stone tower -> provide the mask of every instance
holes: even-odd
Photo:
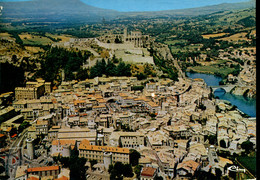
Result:
[[[113,164],[112,163],[112,153],[110,152],[104,152],[104,158],[103,159],[105,167],[108,171],[109,168],[109,165]]]
[[[34,157],[34,148],[33,143],[34,139],[30,138],[28,138],[27,140],[26,138],[27,148],[27,154],[29,158],[29,159],[33,159]]]

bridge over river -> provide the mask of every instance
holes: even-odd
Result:
[[[208,86],[211,87],[213,92],[215,92],[215,90],[220,89],[226,90],[225,91],[226,93],[230,92],[236,85],[221,85],[217,86]]]

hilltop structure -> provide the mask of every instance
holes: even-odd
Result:
[[[144,47],[148,41],[149,39],[149,35],[143,35],[141,31],[131,31],[130,34],[128,32],[126,27],[124,30],[123,40],[124,38],[124,43],[128,43],[129,42],[134,43],[135,47]]]

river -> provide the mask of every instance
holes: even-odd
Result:
[[[252,117],[256,117],[256,99],[254,98],[248,98],[240,95],[236,95],[229,93],[225,93],[225,91],[221,89],[217,89],[214,93],[215,97],[219,97],[219,99],[227,100],[237,107],[240,110],[248,115]],[[198,78],[204,79],[204,80],[208,86],[218,86],[220,81],[223,79],[221,77],[209,74],[198,73],[194,73],[186,72],[186,74],[188,77],[193,79]]]

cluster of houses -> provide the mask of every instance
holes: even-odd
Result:
[[[59,87],[50,92],[49,83],[41,82],[41,87],[47,86],[47,92],[36,98],[29,98],[18,96],[12,105],[0,111],[0,119],[9,115],[6,121],[1,124],[1,133],[8,134],[4,129],[14,127],[12,118],[20,115],[24,120],[28,121],[33,125],[28,128],[27,137],[34,140],[38,138],[44,137],[45,147],[51,149],[47,156],[52,157],[58,156],[69,157],[74,148],[79,149],[79,157],[84,157],[89,161],[94,160],[107,171],[110,164],[117,162],[130,163],[130,150],[134,149],[142,155],[138,163],[143,166],[141,173],[141,179],[152,179],[156,176],[161,176],[165,179],[170,178],[192,178],[199,170],[215,173],[215,169],[220,169],[223,175],[227,175],[227,167],[234,163],[229,160],[216,154],[222,139],[227,145],[220,148],[238,154],[242,152],[241,144],[248,139],[256,145],[256,120],[242,117],[240,112],[232,108],[225,102],[211,98],[211,91],[202,79],[180,79],[176,82],[169,79],[155,79],[145,82],[140,82],[134,77],[99,77],[82,81],[62,82]],[[29,153],[35,153],[27,143],[27,150],[23,152],[29,157],[28,162],[32,161],[35,156]],[[36,172],[35,168],[40,171],[41,167],[30,167],[30,162],[25,171],[27,176],[29,172]],[[206,137],[210,136],[214,136],[218,139],[216,144],[210,145]],[[135,85],[144,89],[134,90]],[[37,171],[34,175],[45,176]],[[37,83],[28,83],[36,87]],[[55,179],[60,172],[59,168],[59,173],[55,172]],[[50,176],[50,171],[46,175]],[[215,111],[218,106],[218,112]]]

